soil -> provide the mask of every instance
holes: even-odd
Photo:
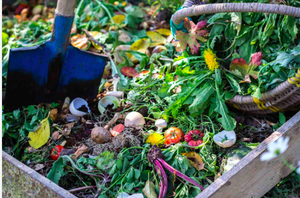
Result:
[[[85,143],[90,150],[90,153],[95,156],[97,156],[101,153],[105,151],[109,151],[113,152],[118,153],[124,148],[126,147],[127,148],[135,146],[141,146],[143,142],[143,137],[142,132],[140,129],[130,128],[125,128],[124,131],[112,139],[112,141],[107,143],[102,144],[98,144],[92,141],[91,137],[85,141]]]
[[[84,105],[83,105],[79,108],[78,109],[78,110],[84,112],[88,112],[88,110],[86,106]]]

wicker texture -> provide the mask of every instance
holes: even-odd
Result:
[[[240,110],[256,114],[268,114],[280,111],[295,110],[300,110],[300,70],[299,68],[295,76],[282,83],[275,88],[267,92],[263,93],[261,99],[254,98],[251,96],[245,96],[237,95],[231,99],[226,102],[230,105]],[[292,16],[296,17],[300,17],[300,8],[282,5],[274,4],[250,3],[231,3],[217,4],[199,5],[195,5],[197,2],[197,0],[186,0],[184,5],[192,6],[177,11],[172,17],[172,21],[176,24],[180,24],[185,17],[198,16],[196,15],[207,14],[219,13],[228,12],[247,12],[268,13],[272,13]]]

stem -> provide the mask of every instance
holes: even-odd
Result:
[[[162,198],[165,198],[167,191],[168,185],[167,176],[162,166],[156,158],[154,161],[158,167],[160,169],[161,173],[163,179],[164,187],[162,191]]]
[[[190,183],[191,183],[198,187],[202,190],[206,189],[203,187],[194,180],[190,178],[184,174],[177,170],[171,166],[166,162],[162,159],[158,158],[157,160],[169,171],[172,173],[173,173],[178,176]]]
[[[70,193],[83,190],[88,189],[97,188],[97,186],[84,186],[86,187],[81,187],[69,190],[69,192],[72,192]]]
[[[164,187],[165,189],[164,183],[162,179],[162,174],[161,176],[162,172],[160,168],[159,168],[157,164],[159,164],[158,160],[157,162],[156,160],[155,163],[153,163],[154,166],[157,173],[158,173],[160,181],[160,187],[159,198],[164,198],[163,195]]]
[[[113,92],[117,92],[117,87],[119,79],[120,78],[113,78]]]
[[[288,162],[287,161],[284,157],[280,156],[280,158],[284,164],[290,168],[291,170],[295,170],[297,168],[295,167]]]

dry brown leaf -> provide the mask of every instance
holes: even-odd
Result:
[[[49,115],[52,120],[55,121],[57,117],[58,109],[56,108],[51,110],[50,111],[50,115]]]
[[[74,47],[84,50],[88,50],[90,46],[90,43],[88,39],[85,34],[76,34],[78,35],[74,35],[71,39],[71,43]]]

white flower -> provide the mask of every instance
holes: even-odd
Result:
[[[298,163],[298,167],[296,171],[299,175],[300,173],[300,160]]]
[[[276,157],[280,154],[284,153],[287,149],[288,147],[289,137],[286,137],[285,139],[282,137],[281,137],[275,142],[273,142],[269,144],[267,148],[268,148],[268,152],[263,153],[260,157],[260,160],[263,161],[268,161]]]

